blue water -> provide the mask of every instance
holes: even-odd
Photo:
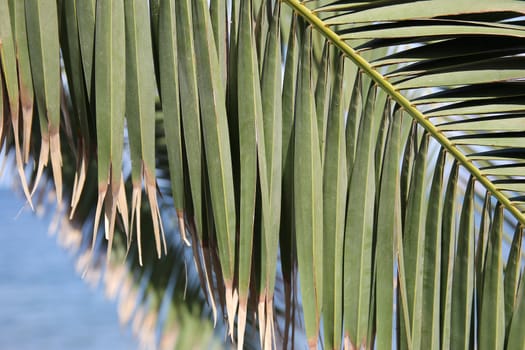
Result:
[[[24,203],[21,197],[8,190],[0,188],[0,350],[64,349],[88,350],[101,349],[124,350],[137,349],[136,344],[128,329],[123,329],[118,322],[116,303],[105,299],[101,288],[92,289],[76,274],[74,267],[74,258],[57,245],[56,238],[48,235],[49,218],[39,219],[28,209],[24,210],[17,216]]]

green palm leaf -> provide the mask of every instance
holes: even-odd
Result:
[[[185,257],[193,256],[197,275],[216,320],[222,306],[231,336],[240,348],[258,343],[266,349],[287,345],[340,348],[342,339],[346,348],[469,348],[482,343],[488,347],[513,348],[522,341],[524,293],[521,284],[521,236],[525,220],[525,110],[524,9],[522,1],[383,1],[213,0],[149,1],[82,1],[41,4],[0,0],[1,122],[0,143],[13,152],[28,200],[31,195],[24,170],[31,173],[35,189],[50,155],[58,201],[67,192],[75,221],[92,210],[95,226],[92,247],[96,253],[104,245],[96,238],[99,222],[104,219],[109,246],[122,255],[132,246],[140,251],[129,255],[152,271],[147,298],[138,303],[152,326],[162,303],[175,253],[167,249],[176,240],[169,235],[164,244],[168,255],[160,259],[162,225],[160,202],[173,200],[174,212],[164,208],[164,225],[173,216],[188,247]],[[138,234],[136,243],[122,239],[121,231],[128,235],[129,221],[138,232],[153,231],[153,235]],[[192,315],[172,309],[167,319],[191,320]],[[134,263],[129,269],[144,277],[145,270]],[[30,158],[37,156],[36,171],[29,171]],[[146,189],[147,201],[141,200],[142,186]],[[187,338],[179,336],[179,346],[186,345]],[[505,249],[511,252],[504,267]],[[97,182],[88,177],[95,171]]]

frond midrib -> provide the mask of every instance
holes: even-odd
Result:
[[[325,37],[329,41],[338,48],[361,69],[372,78],[375,83],[380,87],[395,101],[413,118],[443,147],[482,185],[523,225],[525,225],[525,216],[518,208],[514,206],[509,198],[499,190],[493,182],[483,175],[480,169],[471,162],[455,145],[451,140],[438,130],[436,126],[429,121],[422,112],[418,110],[410,100],[403,95],[380,73],[365,59],[361,56],[350,46],[320,18],[311,10],[298,0],[283,0]]]

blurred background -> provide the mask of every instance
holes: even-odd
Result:
[[[23,196],[12,191],[12,181],[5,181],[5,177],[0,183],[0,350],[69,349],[85,350],[98,349],[126,350],[137,349],[137,345],[132,336],[129,327],[124,327],[119,324],[116,302],[107,300],[101,285],[91,286],[75,271],[75,258],[57,243],[57,236],[49,233],[53,210],[39,218],[25,203]]]

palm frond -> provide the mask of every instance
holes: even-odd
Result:
[[[245,328],[256,333],[261,347],[299,346],[340,348],[342,339],[346,348],[432,348],[509,347],[522,343],[524,310],[521,265],[521,237],[525,223],[524,134],[525,34],[523,3],[517,0],[491,1],[321,1],[199,0],[105,1],[20,2],[0,0],[1,121],[0,143],[14,152],[21,183],[29,200],[50,158],[59,202],[62,191],[70,196],[72,220],[94,209],[93,247],[100,247],[96,235],[103,214],[107,224],[108,262],[112,245],[125,252],[135,244],[146,271],[134,264],[130,269],[141,276],[149,269],[154,310],[160,307],[174,253],[163,235],[161,196],[172,199],[174,211],[162,209],[173,216],[195,262],[197,275],[215,320],[226,314],[229,334],[243,348]],[[293,337],[304,321],[305,340],[300,343]],[[152,250],[160,258],[163,244],[167,257],[155,261]],[[35,166],[28,180],[23,169]],[[65,170],[74,169],[66,181]],[[125,186],[130,175],[132,190]],[[503,237],[511,237],[508,249]],[[87,192],[92,200],[83,202]],[[97,181],[89,177],[95,170]]]
[[[445,2],[432,6],[425,2],[357,3],[342,1],[316,6],[291,0],[287,2],[331,42],[343,52],[384,91],[395,104],[393,110],[412,117],[425,132],[412,170],[406,173],[411,177],[406,204],[403,228],[404,257],[409,323],[400,322],[411,329],[400,333],[400,343],[418,348],[425,343],[435,348],[446,340],[440,340],[439,313],[450,314],[434,292],[440,274],[447,273],[434,268],[441,260],[438,242],[441,229],[432,223],[442,210],[442,193],[432,185],[428,208],[415,200],[426,195],[427,187],[424,183],[425,172],[433,171],[436,184],[442,181],[443,166],[420,167],[419,157],[428,153],[426,139],[430,137],[444,148],[446,154],[466,170],[486,192],[523,226],[524,217],[519,198],[520,193],[521,173],[512,171],[520,162],[501,155],[519,152],[523,130],[522,104],[519,97],[508,97],[507,87],[522,85],[523,73],[521,69],[523,51],[519,49],[524,31],[519,19],[523,12],[518,2],[499,3],[481,2],[474,10],[462,2]],[[459,231],[453,226],[452,236],[458,239],[453,266],[451,327],[447,326],[452,343],[461,348],[469,346],[472,328],[475,335],[488,334],[493,339],[499,339],[494,332],[499,332],[501,324],[475,329],[472,307],[482,299],[473,300],[474,254],[473,207],[464,205]],[[352,345],[367,344],[365,332],[350,328],[345,318],[345,329]],[[503,289],[503,278],[489,282],[490,288]],[[466,191],[463,203],[471,203],[473,189]],[[503,258],[499,256],[489,265],[497,269]],[[495,209],[490,215],[492,222],[499,211]],[[503,170],[497,175],[488,169]],[[347,230],[356,227],[347,222]],[[351,177],[358,171],[360,167],[353,170]],[[467,188],[474,187],[472,179]],[[379,341],[382,330],[377,329]],[[411,339],[402,340],[407,333]],[[479,46],[481,40],[488,45]]]

